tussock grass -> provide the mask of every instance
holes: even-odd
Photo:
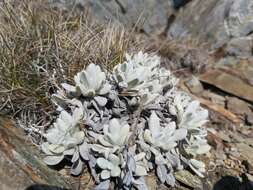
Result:
[[[139,36],[134,34],[134,30],[126,31],[124,27],[111,24],[103,25],[92,19],[86,11],[81,12],[76,11],[66,12],[51,9],[43,0],[35,2],[31,1],[23,1],[13,4],[5,2],[0,4],[0,107],[0,113],[18,118],[26,125],[29,123],[37,123],[37,125],[46,126],[52,119],[50,115],[52,108],[50,97],[51,93],[55,92],[62,81],[71,81],[74,74],[91,62],[102,65],[102,67],[109,69],[114,65],[122,61],[125,53],[141,50],[143,46],[143,41]]]

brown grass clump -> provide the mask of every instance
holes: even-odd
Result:
[[[89,13],[77,11],[65,12],[51,9],[43,0],[35,2],[31,1],[22,1],[18,3],[12,4],[4,2],[0,4],[0,104],[0,113],[19,118],[24,123],[34,123],[45,126],[50,123],[51,119],[49,114],[52,109],[50,101],[50,94],[55,91],[61,82],[71,80],[74,74],[91,62],[102,65],[103,67],[110,68],[114,65],[122,61],[124,54],[129,51],[133,52],[142,49],[142,39],[135,35],[133,30],[127,31],[121,26],[117,26],[110,24],[105,26],[89,17]]]

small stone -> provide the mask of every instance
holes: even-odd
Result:
[[[244,142],[250,146],[253,147],[253,139],[251,138],[245,138],[245,141]]]
[[[223,141],[227,142],[231,142],[231,138],[228,136],[230,135],[228,135],[224,132],[223,131],[219,131],[218,134],[218,135]]]
[[[227,157],[225,153],[223,152],[216,152],[214,153],[217,160],[225,160]]]
[[[234,95],[241,98],[242,99],[249,100],[247,101],[253,102],[253,86],[252,86],[239,77],[233,74],[229,73],[229,71],[222,71],[217,69],[215,70],[209,70],[205,73],[200,76],[199,75],[199,80],[206,83],[214,86],[226,92]]]
[[[232,147],[231,146],[230,151],[235,152],[239,149],[236,149],[238,148]]]
[[[227,45],[227,46],[226,50],[229,55],[244,57],[247,57],[252,55],[253,40],[252,36],[248,36],[244,37],[241,37],[232,39]]]
[[[243,137],[237,133],[232,133],[231,136],[233,140],[233,142],[237,143],[241,143],[246,141],[245,140],[244,137]]]
[[[223,145],[222,141],[217,135],[217,133],[208,132],[207,138],[208,142],[208,144],[210,144],[215,150],[220,149],[218,150],[223,149]]]
[[[227,45],[227,47],[226,49],[228,54],[230,55],[244,57],[252,56],[253,39],[252,36],[248,36],[244,37],[241,37],[232,39]]]
[[[246,123],[250,125],[253,125],[253,113],[252,112],[250,113],[246,113]]]
[[[251,113],[251,111],[248,104],[246,102],[235,97],[228,97],[227,100],[227,107],[228,109],[236,114],[238,114],[242,115],[247,113]]]
[[[209,91],[204,91],[202,95],[203,97],[208,99],[214,103],[223,106],[221,107],[225,107],[225,100],[226,100],[224,96],[219,95]]]
[[[238,150],[241,154],[244,159],[246,159],[251,165],[253,162],[253,153],[252,155],[253,151],[253,148],[246,144],[242,143],[237,143],[236,146],[238,149]]]
[[[250,164],[247,160],[243,160],[242,163],[242,164],[245,168],[247,172],[253,175],[253,166],[251,162]]]
[[[216,162],[217,165],[220,166],[218,165],[223,166],[224,165],[224,161],[219,159],[217,159]]]
[[[193,94],[198,94],[203,92],[203,87],[201,83],[198,79],[198,78],[194,76],[193,75],[190,79],[185,82],[186,85]]]
[[[229,158],[230,158],[234,160],[238,160],[236,159],[240,158],[241,154],[237,151],[233,152],[235,151],[233,151],[229,153]]]

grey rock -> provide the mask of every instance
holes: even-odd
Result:
[[[218,43],[225,44],[221,40],[225,42],[229,39],[229,35],[228,35],[224,26],[224,21],[228,12],[229,8],[233,2],[230,0],[213,0],[205,1],[199,0],[195,0],[186,5],[177,15],[177,17],[168,32],[169,35],[174,34],[175,28],[184,28],[183,32],[177,34],[177,38],[178,37],[184,36],[186,32],[190,35],[200,37],[204,39],[207,39],[217,46],[221,45]]]
[[[251,36],[247,36],[245,37],[240,37],[231,39],[228,43],[227,46],[226,50],[229,55],[233,55],[239,57],[246,57],[250,55],[252,55],[253,43],[253,37]]]
[[[252,56],[252,43],[249,36],[253,31],[253,0],[210,0],[206,1],[202,0],[189,0],[188,3],[178,10],[173,10],[173,0],[48,0],[53,7],[65,10],[73,10],[73,6],[83,10],[88,9],[91,14],[103,23],[113,22],[130,27],[135,27],[142,30],[148,34],[160,33],[167,29],[168,29],[168,37],[179,38],[189,36],[200,38],[211,43],[213,48],[219,48],[227,45],[227,49],[228,54],[232,54],[238,56]],[[168,17],[173,14],[176,15],[175,20],[168,24]]]
[[[244,101],[239,99],[240,98],[232,97],[228,97],[227,100],[227,108],[234,113],[240,115],[248,115],[246,114],[250,115],[251,114],[251,110],[249,106],[249,104]]]
[[[197,94],[199,94],[203,92],[203,90],[204,90],[202,85],[200,81],[194,76],[193,75],[190,79],[185,82],[186,85],[192,93]]]
[[[0,117],[0,181],[0,190],[16,190],[25,189],[29,187],[34,184],[43,184],[58,187],[64,189],[72,189],[70,182],[69,182],[55,171],[46,166],[43,162],[40,154],[34,146],[28,143],[25,137],[20,128],[15,127],[9,119],[4,119]]]
[[[218,134],[218,135],[223,141],[227,142],[231,142],[231,140],[228,134],[223,131],[219,131]]]
[[[214,103],[223,106],[221,107],[225,107],[225,102],[226,100],[224,96],[220,95],[217,94],[209,91],[204,91],[202,94],[203,97],[208,99]]]
[[[246,116],[246,120],[247,124],[252,125],[253,125],[253,112],[249,113],[247,113]]]
[[[229,12],[228,18],[224,21],[227,22],[228,27],[228,31],[231,37],[240,37],[249,35],[253,30],[253,1],[251,0],[234,0]]]
[[[167,24],[167,18],[168,10],[170,10],[170,4],[168,0],[48,0],[54,8],[55,7],[66,10],[71,10],[74,4],[77,7],[90,10],[91,14],[99,20],[104,23],[113,22],[124,25],[130,27],[136,27],[142,29],[147,33],[159,32],[165,29]]]
[[[237,143],[236,146],[241,154],[243,159],[246,159],[250,164],[253,163],[253,156],[252,151],[253,153],[253,148],[246,144],[242,143]]]
[[[194,0],[189,3],[183,9],[178,12],[175,20],[168,31],[168,36],[178,37],[182,37],[187,34],[192,36],[199,37],[204,40],[208,40],[212,45],[213,48],[218,48],[227,44],[232,46],[228,49],[230,53],[233,53],[245,56],[249,54],[252,55],[252,52],[250,52],[250,47],[251,45],[247,38],[243,38],[250,35],[253,31],[253,0],[210,0],[206,1],[200,0]],[[234,46],[239,41],[244,44],[244,45]],[[246,43],[247,45],[243,47]]]

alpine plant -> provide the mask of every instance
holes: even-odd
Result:
[[[207,153],[210,148],[206,139],[207,132],[204,125],[207,121],[208,115],[207,110],[201,108],[199,102],[191,100],[190,96],[176,88],[177,80],[169,71],[161,67],[160,60],[158,56],[140,52],[132,56],[127,54],[124,62],[115,66],[112,72],[103,70],[99,65],[91,64],[74,76],[73,85],[63,83],[57,93],[52,95],[52,100],[56,104],[59,115],[55,122],[46,132],[45,141],[41,146],[45,156],[44,160],[47,165],[57,165],[64,159],[72,163],[71,173],[78,176],[87,166],[97,185],[95,189],[109,189],[111,182],[121,189],[129,189],[133,187],[143,190],[148,189],[145,180],[145,176],[152,172],[156,174],[160,182],[174,187],[176,182],[174,172],[189,167],[200,177],[204,177],[205,169],[204,163],[195,159],[198,155]]]

